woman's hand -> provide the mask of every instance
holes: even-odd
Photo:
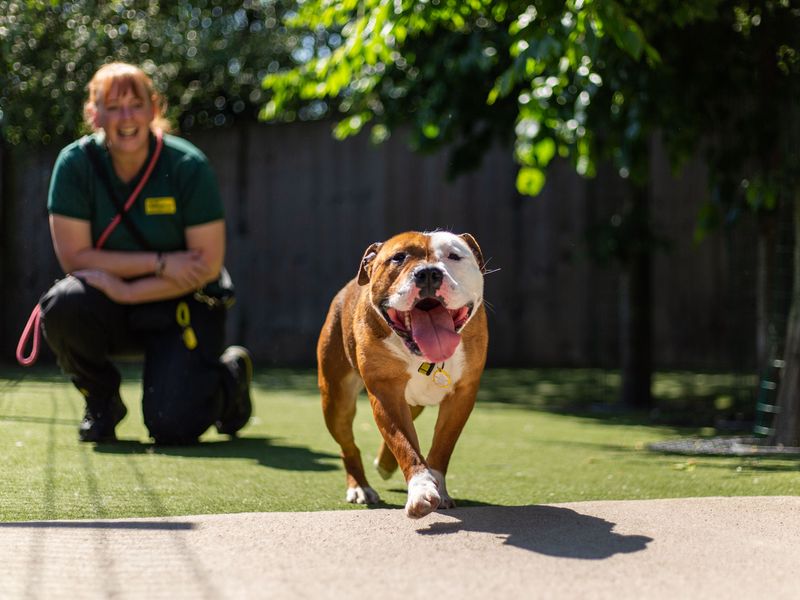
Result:
[[[163,282],[158,288],[171,290],[169,296],[163,296],[163,291],[159,291],[154,295],[151,287],[145,293],[135,280],[127,281],[103,269],[82,269],[74,271],[72,275],[101,291],[112,300],[121,304],[132,304],[160,299],[162,297],[175,297],[176,293],[183,294],[200,288],[216,275],[203,258],[203,252],[199,250],[164,253],[165,265],[161,278]]]
[[[126,281],[114,275],[102,270],[92,269],[84,269],[73,272],[72,275],[82,280],[93,287],[101,291],[112,300],[118,303],[123,304],[131,303],[130,294],[130,286]]]
[[[214,275],[203,257],[202,250],[190,250],[164,253],[163,257],[165,264],[162,276],[172,280],[180,287],[196,289],[203,287]]]

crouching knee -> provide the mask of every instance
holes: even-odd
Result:
[[[81,329],[83,322],[87,316],[97,314],[101,304],[110,302],[103,293],[73,276],[69,276],[56,282],[42,297],[39,302],[46,331],[50,334],[56,334],[62,330]]]
[[[157,410],[145,418],[147,429],[156,444],[170,446],[196,444],[201,435],[209,428],[209,423],[188,422],[181,419],[180,415],[169,413],[161,410]]]
[[[189,445],[197,443],[199,438],[212,424],[212,420],[194,410],[167,405],[156,407],[147,407],[143,405],[145,412],[145,424],[151,437],[158,445]]]

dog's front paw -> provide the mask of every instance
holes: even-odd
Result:
[[[454,500],[448,494],[443,494],[440,503],[438,507],[439,510],[455,508],[456,504]]]
[[[430,470],[436,479],[439,493],[441,499],[439,505],[438,509],[448,509],[456,507],[456,503],[449,495],[447,491],[444,474],[434,468]]]
[[[438,489],[438,484],[436,478],[428,469],[415,475],[409,480],[408,487],[408,497],[405,509],[406,515],[410,518],[419,518],[423,517],[437,509],[440,505],[442,499]]]
[[[358,486],[354,487],[348,487],[346,494],[346,500],[348,503],[361,504],[375,504],[379,502],[380,498],[377,492],[369,486],[361,487]]]

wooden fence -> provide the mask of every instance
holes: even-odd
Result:
[[[468,231],[476,236],[494,272],[486,279],[486,298],[490,306],[490,364],[497,366],[616,366],[618,359],[618,276],[612,267],[597,267],[586,256],[583,234],[589,225],[609,219],[622,198],[619,179],[606,172],[591,181],[576,177],[567,165],[555,164],[540,198],[521,197],[515,190],[516,169],[508,148],[493,148],[478,171],[446,182],[447,154],[422,157],[412,154],[400,138],[374,147],[364,136],[338,143],[331,138],[329,123],[300,123],[285,125],[258,125],[197,133],[189,138],[206,152],[215,167],[226,204],[229,241],[226,262],[237,286],[238,300],[229,321],[229,340],[250,347],[259,365],[313,365],[316,337],[333,294],[355,271],[366,246],[406,229]],[[653,140],[654,164],[650,185],[653,216],[659,232],[670,240],[669,247],[654,260],[654,353],[656,365],[663,368],[753,369],[755,361],[754,255],[749,231],[719,234],[698,245],[692,239],[697,210],[708,192],[703,164],[693,163],[677,176],[671,175],[658,140]],[[60,275],[49,236],[45,204],[49,176],[56,148],[30,156],[0,156],[4,177],[0,214],[3,218],[1,250],[0,359],[12,360],[17,337],[37,297]]]

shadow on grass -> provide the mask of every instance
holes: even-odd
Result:
[[[51,425],[72,426],[76,425],[76,419],[62,419],[47,417],[23,416],[13,416],[4,414],[0,414],[0,422],[25,423],[40,425]]]
[[[588,560],[606,559],[616,555],[643,551],[653,539],[642,535],[623,535],[614,532],[615,523],[600,518],[582,514],[572,509],[549,506],[520,506],[512,507],[487,505],[476,503],[473,507],[452,509],[438,513],[456,518],[457,522],[438,522],[416,532],[421,535],[447,535],[462,532],[488,533],[505,538],[504,544],[549,556]],[[460,506],[467,506],[463,500]]]
[[[103,529],[126,530],[182,531],[195,529],[195,524],[188,522],[137,521],[131,522],[97,521],[26,521],[20,522],[0,523],[0,528],[51,529]]]
[[[662,371],[654,374],[652,389],[653,403],[651,408],[635,410],[619,404],[621,378],[618,371],[603,369],[534,369],[489,369],[484,373],[477,402],[500,407],[505,405],[543,411],[568,414],[620,425],[663,425],[679,427],[705,427],[724,422],[741,424],[748,429],[754,416],[756,381],[751,373],[711,373],[680,371]]]
[[[136,440],[122,440],[109,444],[97,444],[94,448],[95,452],[107,454],[159,454],[167,456],[178,456],[200,458],[220,458],[251,459],[257,461],[260,465],[282,470],[301,471],[330,471],[339,468],[338,464],[324,461],[340,459],[337,455],[317,452],[301,446],[286,446],[274,443],[271,438],[261,437],[245,437],[224,441],[202,442],[193,445],[179,446],[161,446]]]
[[[800,471],[800,462],[797,455],[793,455],[782,458],[771,456],[760,457],[727,455],[723,454],[696,454],[684,453],[680,454],[654,451],[650,450],[650,455],[663,466],[668,466],[672,464],[675,470],[715,469],[739,473],[750,474],[761,472],[783,472]],[[632,459],[628,462],[632,465],[652,466],[653,462]]]
[[[405,505],[393,503],[387,502],[381,498],[377,503],[370,504],[364,505],[366,509],[370,510],[379,509],[403,509]],[[405,490],[402,491],[405,493]]]

